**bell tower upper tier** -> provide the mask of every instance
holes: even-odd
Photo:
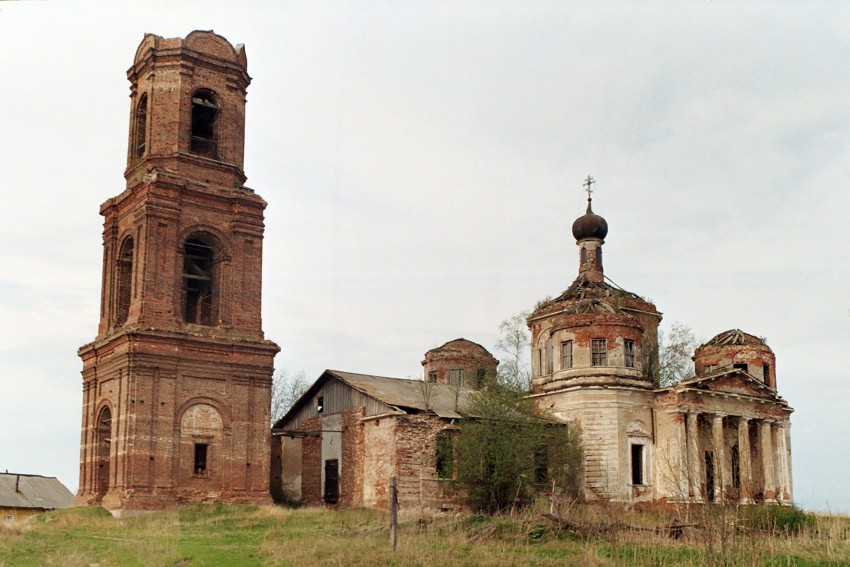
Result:
[[[126,72],[131,85],[131,111],[126,177],[128,189],[136,186],[152,168],[164,170],[190,180],[225,187],[240,187],[247,181],[243,171],[246,90],[251,80],[247,72],[247,58],[243,44],[234,46],[224,38],[210,31],[194,31],[185,38],[164,38],[148,33],[139,46],[132,67]]]

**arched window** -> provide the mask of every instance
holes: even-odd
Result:
[[[117,263],[116,323],[120,325],[126,322],[128,316],[131,297],[133,265],[133,252],[134,242],[132,237],[127,237],[124,241],[121,247]]]
[[[111,443],[112,437],[112,419],[109,407],[104,407],[100,412],[96,424],[96,469],[95,473],[96,483],[96,491],[102,495],[106,493],[109,487]]]
[[[192,110],[191,131],[190,152],[213,158],[217,158],[217,117],[220,109],[215,96],[210,90],[202,89],[195,92],[192,97]]]
[[[133,149],[134,149],[136,159],[140,159],[146,152],[146,131],[147,119],[148,97],[144,92],[141,96],[136,109],[134,128],[135,132]]]
[[[216,319],[214,315],[215,307],[214,295],[216,291],[216,249],[211,245],[212,240],[199,237],[193,237],[186,240],[184,247],[183,290],[182,288],[184,322],[205,325],[213,325]]]

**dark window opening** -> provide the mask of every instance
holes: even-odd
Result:
[[[631,444],[631,480],[633,485],[644,485],[644,456],[643,454],[644,446],[639,444]]]
[[[715,500],[715,487],[714,464],[714,454],[710,451],[705,451],[705,488],[706,494],[705,496],[707,501],[712,502]]]
[[[587,263],[588,255],[587,249],[583,247],[581,250],[581,264],[583,265]]]
[[[435,465],[437,477],[443,479],[448,479],[453,478],[454,468],[454,442],[452,434],[441,434],[436,437],[436,448],[435,446],[436,456]]]
[[[213,325],[213,284],[214,250],[199,240],[189,238],[184,247],[184,268],[183,272],[184,298],[184,320],[188,323],[207,325]]]
[[[596,250],[596,265],[601,271],[603,267],[602,264],[602,249],[603,248],[599,247]]]
[[[561,343],[561,369],[567,369],[573,367],[573,341],[569,340]]]
[[[476,387],[480,388],[485,385],[486,371],[484,368],[477,369],[476,382]]]
[[[608,362],[607,357],[607,339],[591,339],[592,361],[592,366],[607,366]]]
[[[428,382],[435,383],[437,382],[437,372],[432,371],[428,373]]]
[[[546,368],[546,374],[552,374],[554,369],[553,366],[554,366],[553,357],[554,359],[553,339],[550,337],[546,342],[545,346]]]
[[[219,110],[219,106],[212,92],[205,90],[199,90],[192,96],[192,112],[191,133],[190,152],[213,158],[217,157],[216,121]]]
[[[625,366],[631,368],[635,367],[635,344],[633,340],[624,340],[624,358]]]
[[[745,371],[743,372],[748,372],[749,370],[748,368],[748,364],[744,363],[737,363],[733,364],[733,369],[739,369]]]
[[[317,399],[317,413],[323,413],[324,407],[324,400],[323,396],[319,396]]]
[[[207,466],[208,444],[200,443],[196,443],[195,446],[194,465],[193,470],[195,475],[202,476],[207,475]]]
[[[770,385],[770,365],[768,364],[764,364],[763,367],[763,381],[766,385]]]
[[[129,237],[124,240],[119,254],[117,270],[117,302],[116,321],[119,325],[124,323],[128,316],[131,299],[132,276],[133,266],[133,250],[134,244],[132,238]]]
[[[450,369],[448,372],[448,385],[460,387],[464,386],[464,369]]]
[[[134,146],[135,156],[137,159],[142,157],[146,150],[146,133],[148,97],[145,92],[141,97],[137,106],[135,120],[135,133]]]
[[[548,448],[544,445],[539,447],[535,450],[534,457],[534,466],[535,464],[534,474],[535,482],[539,484],[547,481],[549,475],[548,464],[549,466],[548,457]]]
[[[738,445],[734,445],[731,452],[732,484],[735,489],[740,489],[741,484],[740,477],[740,461],[739,450]]]
[[[324,493],[323,498],[325,503],[333,504],[337,503],[339,499],[339,463],[337,459],[325,460],[325,474]]]

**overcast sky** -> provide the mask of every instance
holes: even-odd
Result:
[[[850,512],[850,411],[848,351],[850,320],[850,190],[850,4],[835,2],[749,4],[725,1],[651,3],[487,2],[74,2],[0,2],[0,169],[3,213],[0,245],[0,470],[58,476],[73,491],[78,483],[81,365],[75,349],[96,337],[102,255],[100,203],[123,190],[130,99],[126,71],[145,32],[182,37],[195,29],[210,29],[247,48],[250,75],[245,166],[249,185],[267,200],[263,312],[266,336],[282,346],[275,365],[316,378],[324,368],[417,378],[424,351],[461,336],[493,349],[500,321],[568,288],[577,273],[577,250],[569,228],[586,206],[580,182],[589,174],[597,179],[593,210],[607,218],[606,275],[623,287],[653,300],[669,323],[687,323],[703,341],[734,327],[766,338],[776,354],[779,392],[794,407],[792,437],[795,499],[807,509]]]

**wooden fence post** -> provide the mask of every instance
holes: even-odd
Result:
[[[398,509],[398,499],[396,479],[394,475],[390,480],[389,502],[390,506],[390,533],[392,549],[394,553],[397,549],[398,531],[398,519],[397,515]]]

